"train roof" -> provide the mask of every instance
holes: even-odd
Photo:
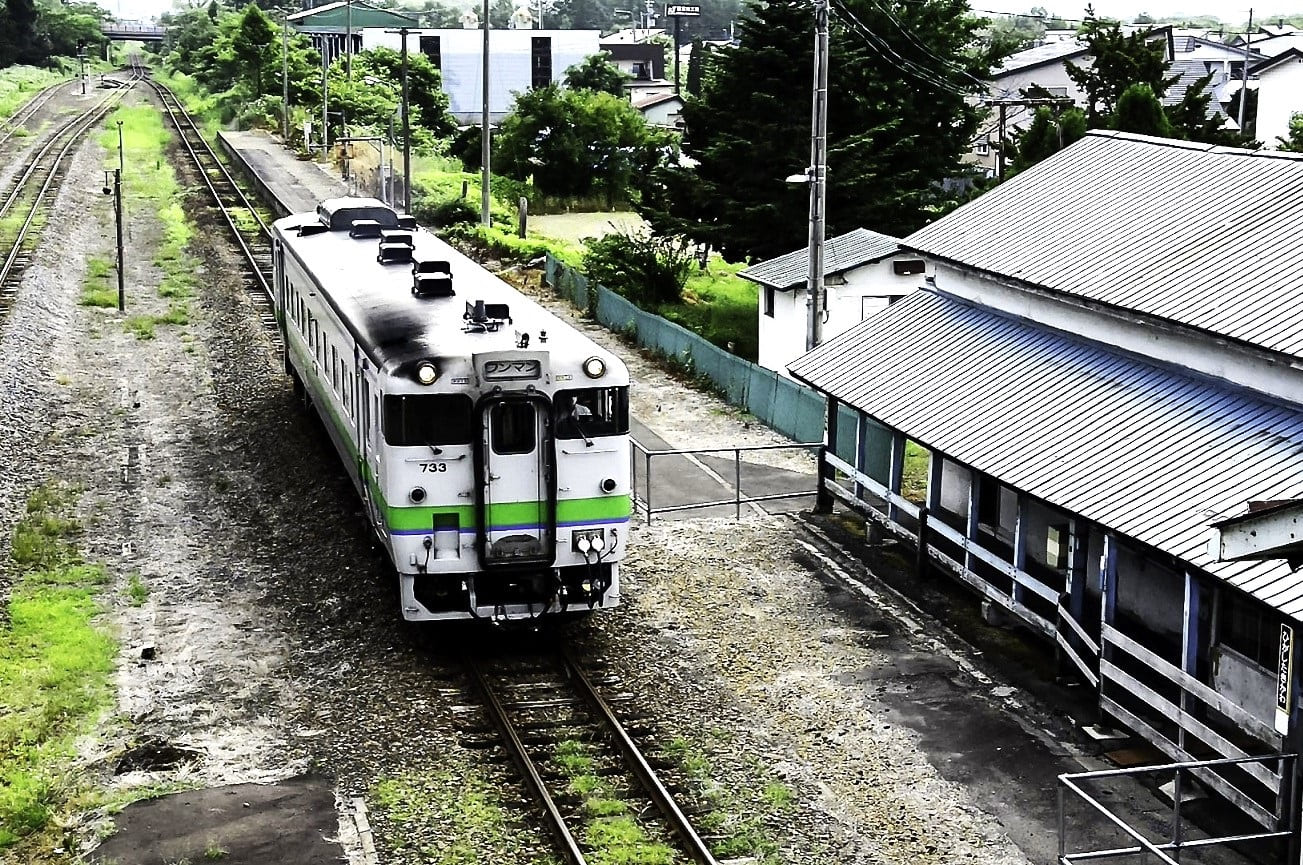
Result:
[[[376,199],[333,199],[322,203],[317,211],[287,216],[274,222],[274,234],[284,244],[287,254],[309,273],[359,345],[380,370],[390,373],[425,358],[469,357],[474,354],[518,349],[517,334],[529,333],[529,351],[548,351],[553,367],[579,365],[589,356],[598,355],[607,361],[613,384],[627,384],[627,370],[619,358],[431,233],[422,229],[411,229],[414,261],[448,261],[455,297],[418,297],[412,293],[413,271],[411,263],[380,264],[377,260],[379,237],[353,237],[345,226],[357,219],[379,222],[383,230],[397,225],[397,214]],[[508,306],[510,319],[494,332],[466,332],[466,306],[477,301]],[[539,337],[544,330],[548,339],[541,343]]]

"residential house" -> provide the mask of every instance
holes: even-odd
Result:
[[[1296,228],[1303,216],[1303,157],[1098,131],[901,241],[901,251],[924,257],[936,268],[920,289],[794,361],[789,371],[829,397],[828,444],[821,484],[825,492],[921,547],[920,557],[972,586],[987,605],[1036,632],[1095,695],[1103,715],[1176,761],[1264,756],[1261,762],[1200,768],[1191,774],[1268,832],[1291,825],[1296,763],[1275,759],[1303,740],[1299,704],[1301,665],[1281,629],[1303,627],[1303,577],[1283,561],[1227,560],[1207,545],[1208,524],[1243,512],[1246,501],[1296,499],[1303,484],[1303,240]],[[928,455],[924,495],[902,495],[906,451]]]
[[[1255,136],[1267,148],[1279,148],[1281,139],[1287,139],[1291,120],[1296,113],[1303,112],[1303,50],[1293,48],[1251,67],[1250,72],[1257,80],[1258,100]]]
[[[886,307],[917,288],[928,267],[919,255],[902,250],[898,239],[865,229],[860,229],[825,240],[824,280],[826,297],[821,332],[823,339],[831,338]],[[760,285],[758,319],[758,365],[787,375],[787,364],[805,352],[807,329],[807,287],[809,264],[808,248],[803,248],[746,268],[738,275]]]
[[[681,96],[672,93],[646,96],[632,102],[633,106],[639,110],[648,125],[671,130],[681,130],[683,126],[682,112],[684,104]]]
[[[511,111],[515,93],[564,81],[565,70],[599,51],[599,30],[494,29],[489,31],[490,41],[489,107],[491,124],[499,122]],[[407,36],[407,51],[424,54],[442,74],[442,87],[449,98],[451,114],[461,123],[474,124],[480,123],[483,100],[483,31],[479,29],[411,29]],[[399,50],[402,46],[402,36],[388,28],[368,28],[363,31],[364,48],[384,47]]]

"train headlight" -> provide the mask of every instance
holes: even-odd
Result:
[[[584,373],[590,378],[596,379],[602,377],[606,371],[606,363],[599,357],[593,356],[584,361],[582,367]]]
[[[423,487],[415,486],[409,493],[410,500],[414,503],[419,504],[425,500],[426,496],[426,491]]]
[[[429,361],[423,361],[416,367],[416,373],[418,381],[424,385],[429,385],[435,382],[438,376],[438,370],[435,364]]]
[[[617,486],[617,484],[615,480],[611,478],[605,478],[600,483],[600,488],[603,493],[609,494],[614,492]]]

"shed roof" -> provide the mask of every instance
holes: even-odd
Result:
[[[1303,618],[1303,579],[1282,562],[1217,562],[1208,551],[1207,525],[1218,517],[1238,512],[1249,499],[1292,498],[1303,485],[1303,414],[1251,393],[1185,374],[1075,337],[981,308],[929,288],[908,296],[793,362],[792,374],[924,444],[1042,500],[1203,569],[1293,617]]]
[[[901,244],[939,260],[1036,287],[1142,313],[1290,355],[1303,355],[1303,305],[1297,301],[1303,281],[1303,195],[1303,155],[1229,148],[1113,132],[1097,131],[903,240]]]
[[[296,29],[314,32],[343,32],[348,26],[349,10],[351,6],[352,29],[359,33],[363,28],[386,27],[415,27],[419,22],[413,17],[371,5],[360,0],[352,0],[352,2],[333,2],[287,15],[287,19]]]
[[[824,275],[843,273],[858,267],[884,259],[901,251],[899,239],[866,229],[862,228],[825,240]],[[809,256],[808,247],[803,248],[754,265],[740,272],[741,277],[778,290],[787,290],[805,284],[808,276]]]

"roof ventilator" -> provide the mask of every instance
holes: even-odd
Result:
[[[413,259],[414,244],[412,235],[409,231],[399,230],[383,230],[380,234],[377,257],[377,261],[382,264],[399,263],[411,263]]]
[[[298,236],[305,237],[327,232],[330,229],[325,225],[318,222],[302,224],[297,227]]]
[[[477,300],[473,302],[466,302],[466,310],[463,316],[467,323],[463,327],[464,332],[472,333],[495,332],[505,323],[511,323],[509,305],[504,303],[487,303],[482,300]]]
[[[380,237],[382,231],[380,222],[372,219],[358,219],[352,221],[349,230],[350,237],[360,239],[371,239]]]
[[[415,216],[405,214],[397,216],[397,223],[399,228],[414,231],[419,227]]]
[[[441,260],[412,261],[413,284],[412,293],[419,297],[450,297],[455,295],[452,283],[452,276],[450,262]]]

